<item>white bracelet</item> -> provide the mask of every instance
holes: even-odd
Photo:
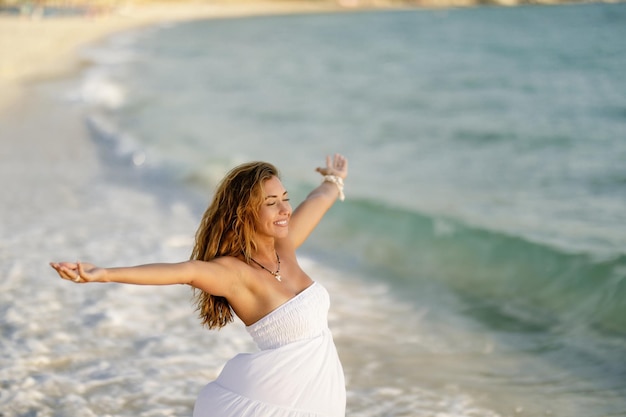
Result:
[[[325,175],[323,178],[323,182],[330,182],[334,183],[337,187],[339,191],[339,199],[344,202],[345,196],[343,191],[344,185],[344,183],[342,178],[335,175]]]

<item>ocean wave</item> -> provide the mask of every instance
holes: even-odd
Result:
[[[453,219],[427,215],[393,207],[369,200],[353,200],[340,207],[322,228],[324,245],[340,252],[346,252],[366,265],[389,271],[388,277],[401,287],[419,287],[423,282],[433,280],[446,286],[468,303],[468,315],[474,311],[479,319],[488,321],[490,325],[530,331],[536,330],[575,329],[584,326],[590,331],[626,336],[626,253],[616,253],[610,256],[595,256],[589,253],[572,254],[519,236],[473,227]],[[491,314],[480,314],[484,309],[489,309]]]

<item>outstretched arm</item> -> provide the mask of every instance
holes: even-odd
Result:
[[[160,263],[126,267],[103,268],[87,263],[72,263],[68,262],[50,263],[51,267],[55,269],[61,278],[79,283],[98,282],[111,282],[142,285],[160,285],[187,284],[213,294],[227,297],[232,290],[234,279],[232,269],[227,266],[229,259],[219,258],[211,262],[195,261],[189,261],[178,263]]]
[[[328,210],[334,203],[338,197],[343,198],[343,180],[347,177],[348,171],[348,162],[346,158],[339,154],[335,154],[333,158],[326,156],[326,167],[317,168],[316,171],[324,176],[324,180],[321,185],[312,190],[306,198],[294,211],[291,217],[289,227],[289,237],[291,242],[297,249],[308,237]]]

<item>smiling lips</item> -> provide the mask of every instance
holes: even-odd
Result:
[[[285,220],[281,220],[274,222],[275,225],[280,226],[287,226],[288,222],[288,221],[286,218]]]

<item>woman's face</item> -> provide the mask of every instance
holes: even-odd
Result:
[[[259,213],[259,222],[257,230],[260,235],[276,238],[283,238],[288,236],[288,225],[292,210],[289,200],[287,192],[278,178],[274,176],[267,180],[263,184],[263,201]]]

